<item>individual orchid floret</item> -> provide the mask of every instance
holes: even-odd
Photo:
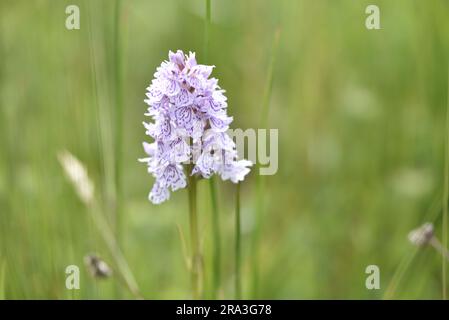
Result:
[[[250,170],[251,162],[246,160],[238,160],[235,143],[226,132],[234,119],[227,115],[227,99],[216,78],[210,78],[214,66],[201,65],[197,63],[195,53],[191,52],[187,55],[178,49],[176,53],[169,51],[169,61],[164,61],[157,69],[151,84],[147,89],[145,103],[149,106],[146,115],[151,118],[152,122],[144,122],[145,133],[154,140],[152,144],[144,142],[143,146],[147,157],[139,160],[147,164],[148,172],[156,178],[155,182],[149,196],[149,200],[156,204],[169,200],[170,192],[187,187],[186,174],[207,178],[215,174],[220,175],[223,180],[231,180],[234,184],[243,180]],[[188,173],[186,164],[193,163]]]

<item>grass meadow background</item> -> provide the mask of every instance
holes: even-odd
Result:
[[[227,93],[234,128],[261,128],[260,116],[265,97],[270,93],[267,128],[279,128],[279,169],[276,175],[263,177],[265,184],[258,264],[259,282],[254,290],[253,239],[257,204],[255,172],[242,184],[243,298],[304,299],[367,299],[396,298],[441,299],[442,286],[441,257],[431,248],[416,249],[406,238],[409,231],[427,221],[435,222],[437,236],[441,239],[448,82],[449,2],[442,0],[355,1],[351,0],[213,0],[207,63],[217,65],[213,73]],[[170,50],[196,51],[199,62],[205,62],[205,2],[200,0],[166,1],[144,0],[121,1],[117,9],[115,1],[1,0],[0,5],[0,297],[8,299],[89,299],[134,298],[116,279],[94,280],[86,271],[82,257],[94,251],[113,267],[113,260],[88,211],[67,181],[56,154],[67,149],[87,165],[101,209],[116,231],[123,252],[145,299],[190,299],[190,276],[185,267],[177,223],[189,239],[187,190],[173,193],[170,201],[156,207],[146,199],[154,181],[136,159],[143,156],[142,141],[149,141],[144,134],[145,91],[155,70]],[[219,297],[233,299],[234,283],[233,238],[235,185],[217,180],[222,237],[222,286]],[[209,297],[212,279],[211,204],[207,180],[199,182],[199,219],[205,266],[205,297]],[[65,266],[77,264],[81,271],[81,290],[70,291],[65,288]],[[365,29],[365,7],[377,3],[381,12],[381,30]],[[365,268],[372,264],[380,266],[381,290],[365,289]],[[81,30],[66,30],[66,6],[72,4],[80,6]],[[280,34],[277,50],[272,50],[276,32]],[[272,91],[266,90],[272,65]]]

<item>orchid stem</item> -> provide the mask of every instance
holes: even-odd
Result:
[[[190,268],[191,273],[192,289],[193,299],[199,299],[201,295],[201,271],[202,257],[201,259],[198,231],[197,206],[197,182],[195,176],[189,176],[189,184],[188,188],[189,192],[189,213],[190,225],[191,247],[191,263]]]
[[[236,190],[236,196],[235,219],[235,297],[237,300],[241,299],[241,235],[240,212],[240,183],[237,183]]]
[[[212,176],[209,181],[210,194],[211,198],[212,212],[212,229],[213,249],[212,260],[213,267],[212,294],[212,299],[216,299],[221,286],[221,234],[220,229],[219,214],[217,202],[216,184],[215,180]],[[205,24],[204,33],[204,58],[206,62],[209,62],[209,42],[210,36],[211,14],[211,0],[205,0],[206,4],[205,6],[206,10]]]
[[[213,251],[213,283],[212,298],[216,299],[221,286],[221,243],[220,224],[218,208],[217,201],[216,188],[215,181],[213,177],[209,181],[210,193],[211,197],[212,209],[212,223]]]

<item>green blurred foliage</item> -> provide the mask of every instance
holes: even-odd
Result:
[[[415,249],[406,239],[409,231],[427,220],[435,219],[438,238],[440,234],[448,68],[449,4],[446,0],[353,1],[349,0],[212,0],[212,23],[208,63],[216,65],[214,75],[227,92],[234,128],[258,128],[274,33],[280,29],[280,43],[275,67],[268,127],[279,129],[279,170],[275,176],[266,176],[266,205],[262,229],[259,296],[263,298],[381,299],[400,263]],[[79,201],[56,158],[57,153],[66,148],[86,164],[105,215],[110,216],[114,189],[114,57],[113,53],[114,1],[104,0],[25,0],[2,0],[0,4],[0,268],[4,264],[4,280],[0,288],[6,298],[64,299],[69,298],[132,298],[114,279],[92,280],[83,267],[83,256],[94,251],[111,264],[111,258],[84,205]],[[142,157],[144,94],[156,68],[172,49],[194,50],[201,63],[204,50],[204,0],[135,0],[122,2],[120,23],[123,95],[123,220],[121,246],[146,299],[190,298],[190,284],[175,223],[188,235],[187,191],[174,192],[170,201],[157,207],[146,200],[153,181],[137,158]],[[441,258],[432,248],[424,248],[414,256],[394,294],[395,298],[441,298]],[[223,237],[223,297],[233,297],[233,217],[234,185],[219,182],[219,200]],[[250,297],[250,241],[255,212],[255,182],[254,171],[242,187],[244,297]],[[200,181],[200,228],[205,258],[206,294],[211,283],[210,206],[208,184]],[[81,289],[71,293],[65,287],[65,267],[73,263],[81,267]],[[375,2],[381,9],[381,30],[365,29],[365,7]],[[71,3],[81,7],[81,30],[65,29],[65,7]],[[381,289],[370,291],[365,288],[365,268],[374,263],[381,269]]]

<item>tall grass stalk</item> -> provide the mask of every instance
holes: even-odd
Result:
[[[446,249],[448,242],[448,212],[449,190],[449,66],[448,68],[448,82],[447,99],[446,122],[446,134],[445,138],[446,142],[445,151],[444,179],[443,200],[443,206],[442,229],[442,244]],[[447,300],[447,286],[446,259],[442,258],[442,294],[443,300]]]
[[[259,241],[264,210],[264,179],[258,174],[260,166],[257,161],[254,168],[256,175],[256,195],[255,212],[255,227],[252,238],[252,256],[251,260],[252,278],[252,296],[254,299],[258,297],[259,285]],[[273,73],[279,44],[280,34],[280,27],[275,32],[273,39],[268,70],[262,103],[262,107],[260,123],[261,128],[266,128],[268,124],[269,107],[271,98],[273,81]]]
[[[241,234],[240,201],[240,183],[237,183],[236,189],[235,224],[235,297],[237,300],[241,299]]]
[[[96,52],[95,47],[93,26],[91,14],[90,13],[92,9],[92,5],[89,1],[88,5],[89,5],[87,12],[88,14],[88,23],[87,27],[88,31],[89,55],[90,60],[91,80],[93,100],[93,116],[95,120],[96,124],[95,132],[96,134],[99,147],[99,157],[101,165],[101,168],[103,175],[105,171],[104,146],[102,132],[101,111],[98,94],[97,75]],[[90,236],[93,240],[95,237],[94,227],[92,229],[92,219],[88,219],[89,223],[88,228]],[[94,296],[98,296],[98,292],[99,292],[97,283],[95,280],[93,287]],[[94,244],[96,245],[96,241]]]
[[[91,75],[92,89],[94,105],[95,112],[96,130],[97,138],[99,146],[99,155],[101,162],[103,174],[105,170],[105,155],[103,137],[102,133],[101,110],[98,94],[97,76],[97,68],[95,46],[94,37],[90,13],[92,9],[91,5],[87,11],[89,16],[88,23],[89,49],[91,69]]]
[[[201,295],[202,279],[201,280],[202,272],[202,259],[200,251],[200,247],[198,229],[197,204],[197,177],[190,175],[188,179],[189,207],[189,215],[191,243],[191,260],[190,267],[192,286],[192,293],[193,299],[200,299]]]
[[[115,199],[114,203],[115,219],[115,233],[119,244],[121,243],[123,218],[122,207],[122,167],[123,125],[122,121],[123,117],[123,111],[122,78],[122,69],[120,27],[121,5],[121,0],[116,0],[114,10],[114,39],[113,43],[114,61],[114,77],[115,99],[115,144],[114,142],[115,150]]]
[[[415,247],[412,251],[408,252],[407,252],[406,256],[402,259],[398,267],[393,275],[392,279],[387,287],[387,288],[384,294],[383,299],[386,300],[392,299],[396,291],[398,286],[415,257],[419,249],[419,248]]]
[[[217,197],[215,177],[211,177],[209,180],[209,185],[211,201],[212,225],[212,230],[211,228],[213,242],[212,251],[213,249],[212,258],[213,269],[212,276],[212,291],[211,295],[212,299],[216,299],[219,293],[221,286],[221,241],[220,222]],[[211,24],[211,0],[205,0],[206,13],[204,31],[204,59],[206,63],[209,63],[210,26]]]
[[[110,141],[109,133],[103,123],[102,119],[107,117],[107,109],[104,105],[106,101],[101,101],[99,94],[99,87],[102,83],[98,69],[99,64],[96,49],[96,42],[93,26],[93,17],[89,13],[88,23],[89,42],[91,63],[92,83],[94,99],[94,103],[96,111],[95,117],[97,125],[97,134],[100,147],[100,156],[102,168],[103,185],[109,198],[112,202],[113,223],[111,228],[105,217],[101,216],[102,206],[96,201],[88,205],[95,225],[100,232],[114,259],[125,284],[133,295],[137,298],[142,298],[136,282],[124,257],[120,249],[118,238],[118,232],[120,224],[117,218],[119,214],[117,209],[121,202],[117,195],[121,194],[115,189],[121,185],[120,179],[121,175],[120,169],[121,165],[121,139],[122,135],[121,128],[122,111],[120,111],[122,102],[121,85],[120,48],[118,32],[119,28],[120,6],[119,0],[116,0],[114,8],[114,38],[113,59],[116,69],[113,77],[115,91],[119,90],[115,97],[116,106],[115,119],[116,124],[115,137],[115,144],[117,149],[113,150]],[[116,292],[117,298],[121,296],[119,287],[116,287]],[[92,12],[92,6],[89,2],[90,8],[87,12]],[[109,160],[115,158],[115,164]]]
[[[113,208],[112,206],[114,225],[113,223],[114,232],[118,246],[123,245],[122,241],[123,237],[123,214],[122,210],[123,206],[122,201],[122,166],[123,125],[122,126],[123,110],[122,96],[121,53],[120,23],[121,11],[121,0],[115,0],[114,7],[113,40],[114,82],[114,101],[115,99],[114,126],[115,137],[114,146],[114,191]],[[118,298],[122,297],[117,287],[116,290],[116,294]]]

